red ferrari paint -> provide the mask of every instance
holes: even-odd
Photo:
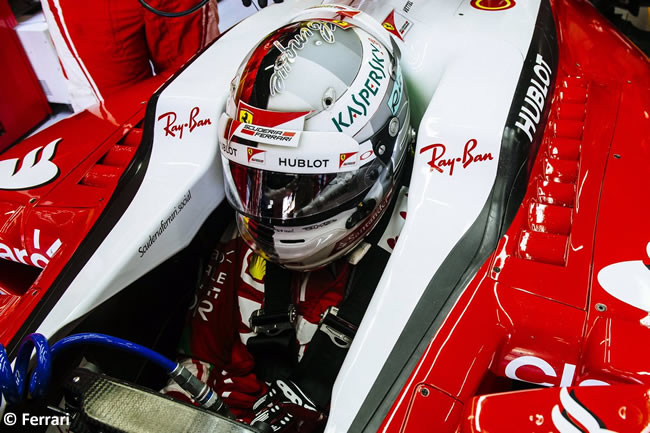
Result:
[[[618,431],[639,431],[648,424],[650,394],[649,345],[638,343],[650,340],[650,300],[636,284],[635,273],[650,272],[650,230],[646,221],[650,210],[647,163],[650,159],[650,65],[647,58],[610,26],[586,0],[552,0],[559,42],[559,63],[549,117],[521,207],[495,250],[471,280],[429,343],[380,427],[381,432],[451,432],[558,431],[566,422]],[[0,196],[0,259],[0,343],[7,344],[48,294],[48,290],[100,216],[140,144],[146,100],[165,77],[140,84],[102,106],[80,114],[0,154],[0,162],[17,161]],[[481,143],[469,138],[459,156],[439,143],[421,149],[431,153],[430,169],[449,176],[459,172],[446,159],[471,155],[471,164],[492,160],[491,153],[479,154]],[[168,112],[159,117],[167,137],[190,133],[176,121],[187,118],[194,127],[207,126],[196,107],[188,112]],[[521,381],[543,389],[503,394]],[[516,7],[514,1],[473,1],[473,5]],[[43,167],[24,179],[13,176],[39,164]]]
[[[48,102],[36,76],[15,29],[17,22],[8,1],[2,0],[0,4],[0,58],[3,62],[2,75],[0,82],[0,152],[5,149],[47,117],[50,113]]]
[[[159,76],[135,86],[114,98],[65,120],[10,148],[0,155],[0,259],[0,314],[0,343],[7,345],[28,317],[47,294],[48,290],[102,212],[113,193],[121,175],[132,160],[142,138],[142,129],[137,125],[143,120],[147,100],[166,78]]]
[[[650,421],[650,388],[646,386],[621,385],[608,387],[588,387],[558,388],[506,393],[477,397],[472,400],[462,426],[462,432],[473,433],[502,432],[526,432],[545,433],[563,428],[567,431],[574,431],[568,423],[579,426],[587,431],[633,432],[645,431]]]
[[[650,159],[650,66],[648,58],[612,28],[586,1],[552,0],[559,41],[559,60],[557,78],[550,114],[524,200],[515,218],[493,254],[476,274],[428,345],[380,428],[381,432],[416,431],[457,432],[466,411],[463,431],[480,432],[531,431],[559,431],[549,420],[553,404],[558,404],[559,389],[483,397],[475,396],[511,390],[513,379],[543,386],[599,385],[622,383],[650,385],[649,346],[638,341],[650,341],[650,304],[640,290],[633,290],[634,272],[650,272],[650,240],[647,163]],[[639,431],[647,424],[648,400],[647,387],[627,388],[612,387],[610,391],[576,389],[579,401],[602,412],[607,427],[617,431]],[[616,418],[619,405],[635,415],[632,419]],[[543,428],[536,424],[538,412],[544,419]]]

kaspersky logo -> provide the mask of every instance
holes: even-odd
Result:
[[[371,41],[372,49],[372,58],[368,63],[371,69],[365,81],[364,87],[357,93],[352,95],[353,106],[349,105],[336,116],[331,119],[339,132],[342,132],[353,124],[359,116],[367,116],[369,106],[378,93],[382,83],[386,78],[385,63],[385,59],[378,57],[378,53],[381,53],[381,49]]]
[[[247,151],[248,162],[251,162],[260,164],[264,164],[265,162],[265,156],[266,151],[264,150],[249,147]]]
[[[339,168],[352,166],[356,164],[356,159],[353,159],[353,156],[357,154],[359,152],[352,152],[348,153],[342,153],[340,154],[339,163]]]

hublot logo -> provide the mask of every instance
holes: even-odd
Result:
[[[329,160],[325,159],[317,159],[313,160],[297,158],[279,158],[278,163],[279,166],[291,167],[306,168],[326,168]]]

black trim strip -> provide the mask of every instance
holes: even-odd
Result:
[[[122,175],[115,189],[104,210],[68,262],[48,289],[39,303],[33,310],[7,346],[7,351],[11,360],[17,353],[18,347],[26,335],[35,331],[59,300],[119,220],[135,196],[141,185],[148,167],[153,145],[156,107],[159,98],[163,91],[177,78],[204,52],[228,32],[224,32],[189,60],[153,94],[148,103],[146,108],[143,138],[130,164]]]
[[[454,247],[430,281],[351,425],[349,431],[360,432],[377,432],[431,340],[470,281],[495,249],[498,242],[512,222],[521,205],[529,181],[531,168],[545,128],[538,128],[531,141],[524,132],[514,128],[529,86],[537,54],[541,52],[556,76],[557,66],[557,40],[552,11],[548,0],[542,0],[532,40],[522,70],[504,129],[496,179],[486,202],[478,217]],[[546,124],[554,83],[552,79],[543,114],[538,125]]]

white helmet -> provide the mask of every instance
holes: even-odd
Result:
[[[241,66],[232,84],[226,111],[220,118],[219,132],[227,198],[236,211],[238,227],[245,241],[262,256],[289,269],[306,270],[320,267],[342,256],[356,246],[373,228],[389,205],[405,159],[410,138],[408,99],[399,64],[399,50],[385,34],[377,35],[374,29],[382,29],[379,24],[368,31],[368,15],[356,11],[346,13],[347,21],[330,18],[299,20],[275,30],[253,49]],[[319,16],[328,15],[327,9],[320,9]]]

